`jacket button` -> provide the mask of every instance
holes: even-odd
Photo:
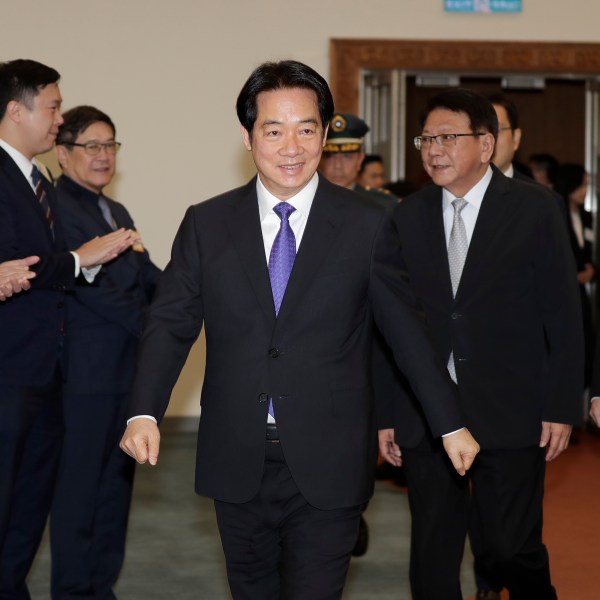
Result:
[[[266,402],[268,399],[268,394],[264,393],[260,393],[258,397],[259,402],[262,403]]]
[[[270,348],[268,352],[270,357],[273,358],[275,358],[279,357],[280,353],[280,351],[276,348]]]
[[[458,319],[461,315],[460,314],[455,312],[451,314],[451,318],[454,320]]]

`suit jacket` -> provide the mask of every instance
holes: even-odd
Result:
[[[51,184],[43,179],[44,187],[54,220],[53,234],[49,227],[42,209],[30,184],[11,157],[0,147],[0,262],[35,255],[40,256],[41,261],[33,267],[37,274],[30,291],[18,294],[0,304],[0,383],[16,386],[40,386],[48,382],[54,373],[62,342],[64,314],[65,291],[73,287],[75,279],[75,265],[73,256],[66,250],[60,216],[57,209],[55,193]]]
[[[543,421],[575,424],[580,418],[583,366],[581,316],[574,264],[562,217],[545,189],[507,178],[494,168],[492,179],[483,199],[471,241],[456,297],[452,295],[442,211],[442,188],[432,185],[404,200],[397,208],[394,217],[398,229],[407,266],[415,292],[422,301],[434,335],[437,349],[445,364],[453,350],[459,386],[460,404],[471,432],[484,449],[504,449],[537,445]],[[426,430],[419,409],[409,395],[396,388],[398,403],[388,402],[388,396],[381,395],[381,427],[395,427],[397,440],[402,446],[416,446]]]
[[[137,344],[141,334],[144,315],[155,288],[160,271],[151,261],[147,251],[139,252],[130,249],[103,267],[91,286],[78,286],[68,300],[66,390],[78,394],[94,394],[129,393],[132,384]],[[102,215],[97,203],[98,196],[63,175],[57,181],[56,190],[68,248],[75,249],[90,239],[110,233],[112,229]],[[133,221],[123,205],[110,199],[106,199],[117,227],[136,229]]]
[[[424,404],[435,436],[463,423],[447,373],[436,357],[408,282],[391,219],[380,209],[365,202],[353,192],[320,179],[278,318],[275,313],[259,217],[255,179],[245,186],[189,208],[176,237],[170,261],[159,284],[142,340],[129,415],[164,415],[172,389],[191,346],[204,323],[207,348],[207,361],[202,395],[196,473],[196,492],[228,502],[246,502],[257,493],[263,472],[268,399],[272,397],[283,451],[297,486],[308,502],[323,509],[361,504],[372,495],[377,442],[370,362],[373,315]]]

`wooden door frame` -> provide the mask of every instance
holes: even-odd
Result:
[[[359,114],[360,73],[362,69],[395,69],[456,72],[468,74],[487,73],[521,73],[526,74],[596,76],[600,75],[600,44],[589,43],[478,41],[389,40],[388,40],[380,39],[330,39],[330,84],[337,110]]]

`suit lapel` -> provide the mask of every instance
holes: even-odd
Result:
[[[110,233],[113,231],[112,229],[101,213],[99,208],[96,206],[89,200],[80,195],[77,200],[83,211],[101,228],[104,233]],[[116,227],[119,227],[118,222]],[[113,217],[114,219],[114,212]]]
[[[339,230],[343,220],[343,204],[337,201],[336,188],[321,178],[311,207],[307,222],[281,306],[277,321],[278,325],[285,320],[286,316],[292,312],[299,302],[308,285],[327,256],[331,247],[335,242],[336,234]]]
[[[456,300],[460,300],[462,289],[471,289],[475,286],[493,245],[499,229],[498,225],[505,217],[506,212],[511,204],[510,197],[507,193],[510,180],[494,168],[494,174],[486,191],[481,205],[471,240],[457,293]]]
[[[422,200],[423,204],[423,226],[427,241],[426,246],[432,254],[432,264],[436,270],[433,280],[440,282],[442,296],[446,302],[453,302],[452,287],[449,269],[448,257],[443,215],[442,189],[432,185],[430,188],[430,194]]]
[[[231,217],[228,221],[232,242],[264,313],[270,321],[275,322],[275,311],[266,258],[260,220],[256,190],[256,178],[254,178],[240,191],[240,195],[233,199],[231,207]]]
[[[0,148],[0,154],[6,175],[13,185],[16,193],[24,202],[28,203],[42,225],[48,241],[51,246],[55,246],[55,241],[53,237],[45,215],[36,196],[29,182],[17,165],[4,149]],[[42,180],[49,204],[52,211],[56,211],[56,206],[50,184],[46,182],[44,177]]]

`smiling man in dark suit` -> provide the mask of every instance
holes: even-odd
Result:
[[[68,300],[66,359],[66,379],[64,394],[65,437],[51,517],[52,597],[58,599],[74,597],[114,599],[113,589],[124,559],[126,531],[133,484],[134,461],[119,450],[118,444],[124,428],[125,413],[133,377],[137,345],[141,334],[143,318],[155,288],[160,273],[141,244],[136,244],[133,248],[105,266],[92,285],[78,288]],[[135,230],[135,225],[126,207],[103,194],[115,174],[118,148],[115,125],[108,115],[92,106],[78,106],[64,113],[57,140],[56,152],[63,173],[57,181],[56,190],[68,248],[77,248],[84,239],[103,235],[120,227]]]
[[[503,176],[491,163],[498,126],[497,115],[488,100],[473,91],[457,89],[443,92],[430,100],[421,117],[422,134],[414,139],[426,169],[434,184],[404,200],[394,213],[404,257],[415,292],[424,305],[438,351],[458,386],[460,403],[467,424],[482,446],[469,478],[456,478],[439,445],[429,434],[421,410],[408,392],[379,394],[380,449],[386,460],[397,465],[404,464],[412,516],[411,583],[414,600],[459,600],[462,596],[458,577],[468,528],[475,557],[487,573],[493,573],[516,598],[555,599],[555,592],[551,584],[547,553],[541,538],[545,462],[554,459],[567,447],[572,425],[579,420],[583,365],[581,320],[575,270],[562,217],[548,190]]]
[[[262,64],[253,72],[238,96],[237,109],[244,144],[251,153],[259,174],[245,186],[189,208],[174,243],[171,260],[159,284],[142,339],[129,415],[131,419],[120,446],[139,461],[156,464],[160,445],[157,424],[164,415],[172,390],[192,344],[205,324],[207,357],[197,451],[196,492],[214,498],[231,591],[235,599],[275,600],[282,597],[311,600],[340,598],[363,507],[372,494],[377,447],[370,363],[373,316],[423,403],[434,436],[450,433],[443,441],[458,472],[465,473],[479,448],[464,426],[448,376],[436,356],[406,277],[391,218],[350,191],[331,184],[316,174],[334,102],[325,80],[311,68],[294,61]]]
[[[122,229],[90,241],[83,240],[71,253],[67,251],[53,187],[41,174],[34,156],[52,149],[62,119],[60,111],[62,99],[58,85],[59,72],[35,61],[20,59],[0,64],[0,261],[40,258],[29,267],[36,273],[29,289],[5,300],[0,306],[0,596],[13,600],[30,599],[25,580],[40,541],[49,509],[62,438],[62,415],[61,396],[65,295],[74,288],[81,269],[94,268],[114,258],[135,241],[132,232]],[[88,272],[86,277],[93,278],[94,273]]]

